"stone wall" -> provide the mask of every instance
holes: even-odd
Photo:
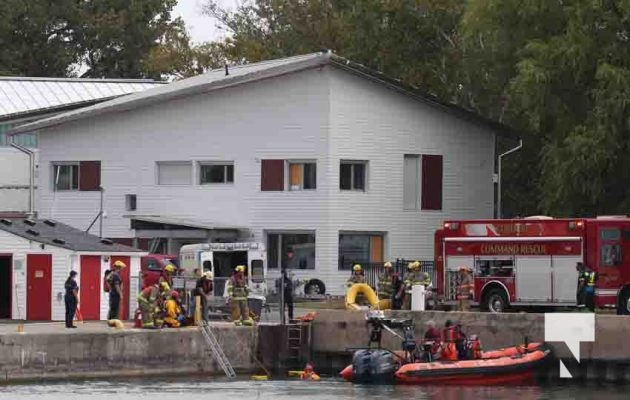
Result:
[[[166,329],[159,331],[137,330],[129,330],[83,333],[78,330],[72,332],[46,333],[13,333],[0,335],[0,381],[10,381],[52,379],[73,379],[78,378],[197,374],[222,375],[223,371],[215,362],[205,343],[204,339],[197,327],[177,329]],[[212,329],[237,373],[251,372],[257,369],[252,357],[256,349],[257,330],[251,328],[215,324]]]

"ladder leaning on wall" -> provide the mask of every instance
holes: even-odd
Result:
[[[216,338],[210,327],[206,321],[201,320],[198,323],[207,345],[213,356],[219,365],[225,373],[227,377],[232,378],[236,376],[235,372],[230,362]]]

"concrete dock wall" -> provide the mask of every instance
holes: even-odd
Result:
[[[609,381],[630,381],[630,334],[630,318],[616,315],[595,315],[595,342],[581,342],[580,363],[575,360],[565,344],[553,342],[549,344],[557,358],[563,361],[575,378],[601,379]],[[500,314],[468,312],[469,313],[430,311],[421,312],[399,311],[386,311],[385,315],[392,318],[413,320],[416,338],[421,338],[426,330],[425,323],[430,320],[434,321],[439,328],[443,327],[446,321],[461,322],[464,330],[467,334],[477,334],[481,339],[484,349],[490,350],[522,343],[525,336],[532,342],[543,342],[545,338],[544,314],[524,313],[514,314],[510,313]],[[313,356],[320,367],[331,370],[339,370],[350,363],[353,348],[368,346],[370,326],[366,324],[364,313],[339,310],[321,310],[312,324],[312,348]],[[398,350],[402,341],[384,330],[381,338],[383,347]],[[559,363],[553,363],[550,371],[544,371],[544,376],[555,377],[559,374]]]
[[[13,333],[0,335],[0,382],[10,382],[49,379],[76,379],[83,378],[202,374],[213,375],[222,375],[223,371],[216,363],[207,349],[204,339],[197,327],[178,329],[166,329],[159,331],[137,330],[111,330],[103,332],[82,332],[78,329],[71,332],[33,333]],[[247,373],[258,370],[252,356],[256,350],[257,329],[225,325],[213,325],[213,331],[237,373]]]

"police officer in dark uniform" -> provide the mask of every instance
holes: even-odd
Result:
[[[66,328],[77,328],[73,323],[74,317],[77,309],[78,303],[78,292],[79,288],[77,283],[75,279],[77,272],[75,271],[71,271],[64,285],[65,291],[64,301],[65,303],[65,322]]]

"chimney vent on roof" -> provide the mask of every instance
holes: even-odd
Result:
[[[39,236],[39,232],[37,230],[33,229],[28,229],[26,232],[30,234],[35,236]]]
[[[104,238],[99,241],[102,243],[108,245],[112,245],[113,243],[113,241],[109,239]]]
[[[52,221],[53,220],[46,219],[44,222],[45,224],[50,226],[52,227],[56,226],[56,222]]]
[[[30,226],[35,226],[36,224],[36,222],[34,220],[30,219],[24,219],[24,223]]]
[[[12,225],[12,221],[8,219],[4,218],[2,219],[0,219],[0,222],[5,225],[9,226]]]
[[[52,241],[55,243],[60,244],[64,244],[67,242],[63,239],[57,238],[55,238]]]

